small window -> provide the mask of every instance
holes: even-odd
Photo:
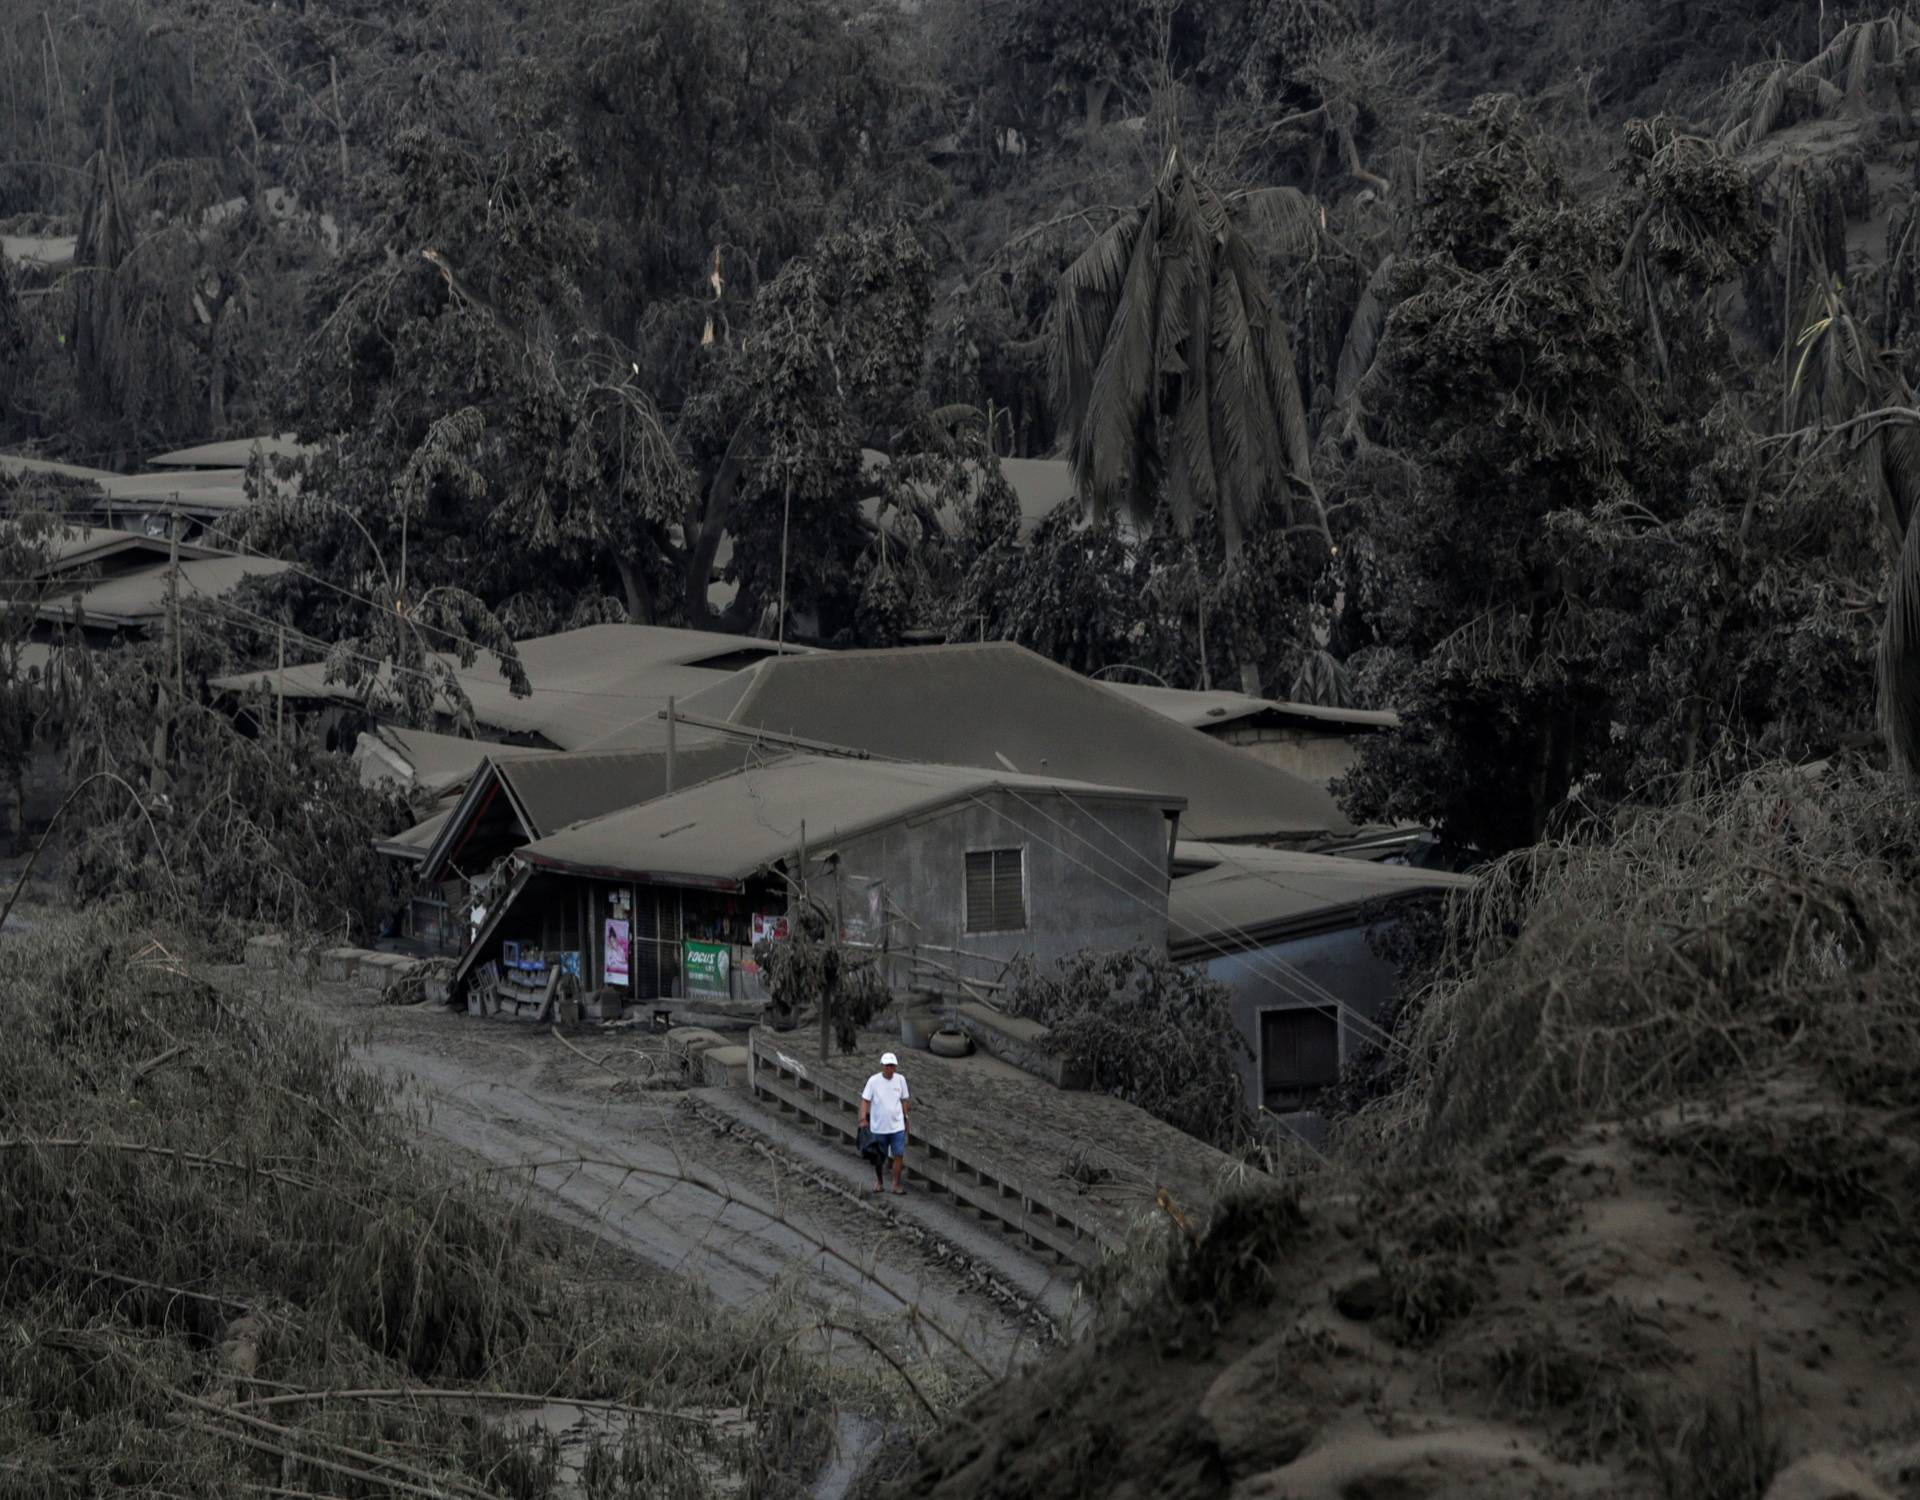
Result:
[[[1261,1013],[1263,1103],[1270,1112],[1285,1113],[1312,1108],[1320,1092],[1339,1081],[1339,1022],[1334,1012],[1313,1007],[1266,1010]]]
[[[971,933],[1023,931],[1027,926],[1023,848],[971,851],[966,854],[965,885],[965,931]]]

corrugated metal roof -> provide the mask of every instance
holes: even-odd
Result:
[[[1181,840],[1176,846],[1176,862],[1211,866],[1174,878],[1169,894],[1169,943],[1173,957],[1192,960],[1225,950],[1235,951],[1288,936],[1342,925],[1368,903],[1428,892],[1443,892],[1473,886],[1472,876],[1301,852]]]
[[[568,829],[526,846],[520,857],[535,867],[618,876],[666,884],[734,887],[796,851],[803,820],[810,849],[824,850],[839,841],[1000,787],[1039,795],[1063,791],[1083,800],[1150,800],[1172,809],[1180,800],[1125,790],[965,767],[884,762],[794,754],[764,766],[747,769]]]
[[[285,436],[258,436],[254,437],[211,442],[162,454],[150,460],[151,467],[168,467],[227,469],[246,469],[256,453],[268,457],[299,457],[315,451],[312,447],[300,444]]]
[[[616,812],[667,794],[665,751],[541,753],[535,761],[516,754],[491,757],[475,771],[439,841],[425,859],[422,875],[434,881],[472,838],[474,824],[503,793],[528,843],[572,825]],[[674,783],[680,790],[737,770],[762,756],[745,742],[715,737],[711,744],[697,747],[676,746]]]
[[[411,784],[438,795],[465,785],[489,757],[543,757],[554,753],[534,747],[507,747],[491,742],[384,724],[360,738],[377,740],[388,756],[406,764]],[[363,780],[381,780],[378,764],[371,754],[361,758]]]
[[[500,761],[496,769],[537,839],[572,825],[667,795],[665,751],[643,750],[551,755],[534,760],[514,759]],[[756,754],[751,744],[716,737],[711,743],[676,748],[674,774],[680,790],[743,769]]]
[[[417,861],[423,859],[454,811],[449,808],[434,815],[400,833],[376,842],[374,847],[381,853]]]
[[[48,561],[40,571],[43,576],[71,571],[103,562],[109,558],[131,553],[144,554],[163,562],[169,558],[169,541],[117,529],[77,526],[65,528],[47,537]],[[178,549],[182,557],[191,560],[215,555],[211,549],[183,543]]]
[[[734,661],[769,655],[782,648],[758,638],[653,626],[606,624],[519,642],[518,651],[533,691],[529,697],[514,698],[493,657],[483,652],[469,668],[450,655],[439,658],[453,670],[472,704],[475,721],[498,733],[538,735],[561,750],[643,748],[664,743],[665,725],[657,718],[670,696],[684,699],[725,681]],[[327,701],[350,701],[355,697],[343,684],[326,682],[324,663],[312,663],[286,669],[288,696]],[[224,691],[272,690],[275,671],[268,669],[216,679],[213,685]],[[682,742],[707,738],[683,727]]]
[[[1187,800],[1183,830],[1205,838],[1290,837],[1351,829],[1324,788],[1182,728],[1114,691],[1009,642],[831,653],[767,661],[678,706],[690,715],[862,750],[900,760],[994,768],[1170,794]]]
[[[1113,690],[1185,727],[1205,729],[1261,717],[1307,724],[1323,724],[1333,728],[1390,729],[1398,726],[1398,715],[1391,711],[1334,708],[1256,697],[1232,691],[1193,691],[1130,683],[1109,683]]]
[[[163,616],[167,607],[169,564],[161,565],[108,580],[80,592],[49,601],[37,613],[41,619],[65,624],[84,616],[87,625],[114,628],[144,624]],[[208,599],[223,596],[248,576],[271,576],[287,570],[289,563],[271,559],[221,555],[180,562],[179,594],[182,599]]]
[[[0,454],[0,471],[8,474],[37,473],[53,474],[69,478],[102,481],[123,477],[111,471],[90,468],[13,454]]]

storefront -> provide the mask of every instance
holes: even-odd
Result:
[[[602,985],[626,991],[634,1002],[658,999],[757,999],[765,997],[752,951],[757,930],[771,936],[784,924],[785,895],[776,884],[765,883],[741,893],[663,886],[598,883],[594,888],[595,970]]]

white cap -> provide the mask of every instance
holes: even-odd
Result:
[[[881,1066],[898,1065],[896,1056],[891,1051],[883,1054],[880,1060]]]

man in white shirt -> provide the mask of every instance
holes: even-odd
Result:
[[[862,1090],[859,1125],[868,1129],[876,1142],[883,1144],[892,1160],[893,1193],[905,1193],[902,1183],[910,1098],[906,1079],[897,1072],[897,1057],[890,1052],[882,1055],[880,1071],[870,1076]],[[875,1192],[884,1190],[876,1185]]]

